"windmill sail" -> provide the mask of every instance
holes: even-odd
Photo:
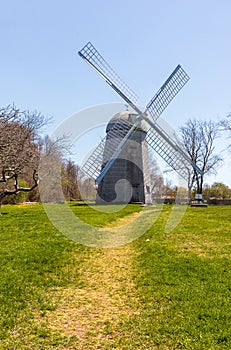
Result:
[[[97,182],[100,182],[122,150],[127,140],[131,138],[136,129],[136,125],[129,123],[128,121],[118,120],[113,126],[106,136],[94,150],[90,155],[81,168],[86,174]]]
[[[189,80],[189,77],[180,65],[178,65],[169,77],[157,92],[155,95],[147,105],[147,109],[149,113],[152,117],[153,121],[156,121],[160,116],[172,100]]]
[[[146,138],[148,144],[165,162],[183,178],[187,180],[188,176],[188,172],[193,166],[187,155],[185,154],[183,150],[178,147],[174,140],[171,140],[170,136],[162,129],[156,126],[156,128],[151,127],[148,131]]]
[[[131,90],[128,86],[110,66],[96,49],[89,41],[78,53],[90,66],[98,72],[101,76],[131,107],[139,113],[141,111],[137,110],[136,103],[138,99],[137,95]]]
[[[103,178],[117,157],[125,146],[128,139],[131,138],[137,126],[141,119],[145,120],[150,126],[147,135],[147,141],[150,147],[156,151],[168,164],[184,178],[188,178],[188,169],[194,168],[198,173],[202,174],[201,170],[192,162],[185,151],[183,146],[179,147],[176,140],[172,139],[168,133],[159,126],[156,121],[160,116],[172,100],[189,80],[189,77],[179,64],[154,96],[148,104],[144,113],[136,106],[137,97],[133,91],[127,86],[104,59],[92,44],[88,42],[79,53],[82,58],[103,77],[103,78],[138,114],[134,124],[125,126],[116,123],[105,139],[99,145],[84,164],[83,169],[89,176],[100,182]],[[151,120],[147,115],[152,116],[153,122]],[[104,146],[104,152],[101,151]]]
[[[91,153],[90,155],[81,167],[81,169],[85,174],[88,177],[93,179],[94,180],[98,177],[101,172],[103,160],[103,154],[105,147],[106,139],[106,135],[101,142],[98,145]]]

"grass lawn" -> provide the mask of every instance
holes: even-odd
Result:
[[[0,349],[14,350],[23,349],[87,349],[138,349],[231,349],[231,319],[230,314],[231,268],[230,264],[231,224],[231,207],[188,208],[180,224],[172,232],[165,232],[165,226],[172,207],[167,205],[162,208],[158,220],[143,236],[131,243],[115,248],[100,249],[87,247],[70,240],[57,231],[49,221],[41,205],[22,206],[4,206],[0,218],[0,257],[1,261],[0,280]],[[140,206],[130,205],[119,211],[107,213],[100,212],[80,203],[71,203],[71,209],[87,223],[99,227],[111,225],[120,227],[133,213],[140,211]]]

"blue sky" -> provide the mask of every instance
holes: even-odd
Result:
[[[13,103],[24,109],[36,109],[47,115],[52,115],[54,119],[53,128],[69,116],[92,105],[110,102],[121,102],[120,98],[109,88],[105,82],[78,57],[77,53],[88,41],[92,42],[116,71],[140,97],[140,104],[145,105],[179,62],[191,77],[187,85],[174,100],[163,115],[170,124],[177,128],[189,118],[203,118],[217,120],[226,116],[231,110],[230,84],[231,80],[231,47],[230,43],[231,31],[230,21],[231,5],[230,0],[193,0],[167,0],[159,1],[153,0],[79,1],[69,0],[63,1],[1,0],[0,38],[1,42],[1,107]],[[225,167],[216,179],[231,183],[227,175],[230,162],[226,157]],[[223,139],[219,147],[222,148],[224,144]]]

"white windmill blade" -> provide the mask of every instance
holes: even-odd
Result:
[[[163,112],[172,100],[178,93],[188,81],[190,78],[180,65],[178,65],[172,73],[150,101],[146,107],[154,122],[158,119]]]
[[[136,122],[133,126],[132,124],[126,126],[118,121],[110,131],[107,138],[111,138],[111,142],[105,139],[98,145],[87,160],[82,167],[83,171],[97,182],[100,182],[106,174],[124,147],[127,141],[134,134],[136,127]],[[105,60],[92,44],[89,41],[78,53],[82,59],[84,59],[93,69],[97,71],[106,82],[130,105],[132,109],[136,111],[138,115],[142,115],[141,110],[136,105],[138,97],[118,75]],[[107,141],[107,146],[105,149],[103,158],[100,154],[100,150]]]
[[[81,169],[88,177],[93,179],[94,180],[98,177],[101,172],[103,161],[103,154],[105,147],[106,139],[106,135],[97,146],[91,153],[87,159],[81,167]]]
[[[105,60],[97,50],[92,44],[91,42],[88,42],[78,53],[88,64],[100,74],[103,78],[140,116],[142,114],[141,110],[137,107],[136,103],[138,99],[138,97],[118,75]],[[146,109],[152,117],[154,121],[160,116],[168,105],[188,81],[190,78],[180,65],[178,65],[165,82],[157,92],[151,100],[146,107]]]
[[[135,131],[138,124],[132,124],[127,121],[118,120],[104,138],[99,144],[93,151],[82,166],[81,168],[86,175],[93,179],[98,183],[102,180],[123,149],[128,139],[131,138]]]
[[[138,110],[136,104],[138,97],[119,76],[111,67],[105,60],[92,44],[91,42],[88,42],[78,53],[82,59],[84,59],[92,68],[96,70],[107,83],[127,102],[133,109],[139,113],[141,113],[139,109]]]
[[[190,158],[187,153],[183,144],[176,139],[171,137],[161,126],[156,123],[151,122],[151,119],[145,118],[150,127],[147,133],[146,140],[148,144],[153,150],[159,154],[164,161],[176,171],[179,175],[185,179],[188,179],[189,170],[193,168],[201,175],[203,175],[203,173],[198,167]]]

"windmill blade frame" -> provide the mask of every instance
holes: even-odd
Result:
[[[165,160],[165,162],[175,170],[182,178],[187,179],[188,175],[188,171],[192,166],[201,176],[203,173],[196,164],[192,161],[188,155],[184,150],[184,147],[181,143],[180,145],[178,140],[174,140],[165,130],[161,128],[161,126],[156,123],[155,124],[148,118],[144,118],[145,120],[151,127],[148,131],[146,139],[150,147],[161,156],[161,158]]]
[[[92,44],[91,42],[88,42],[78,53],[80,57],[86,61],[117,93],[140,115],[140,111],[137,107],[136,104],[138,97],[119,76],[111,67],[97,50]]]
[[[189,77],[180,65],[177,66],[165,82],[147,105],[145,112],[143,112],[136,106],[137,97],[135,93],[130,89],[104,59],[92,44],[89,41],[78,53],[95,71],[122,97],[138,115],[133,126],[124,132],[126,133],[121,136],[122,141],[112,147],[115,152],[111,152],[110,156],[106,165],[102,167],[102,173],[96,177],[96,181],[100,182],[106,174],[117,157],[125,146],[128,139],[131,138],[136,128],[137,123],[143,119],[151,126],[151,134],[148,136],[150,145],[153,149],[157,148],[157,151],[166,162],[183,177],[186,178],[185,168],[191,166],[201,175],[204,173],[192,162],[187,153],[183,151],[183,147],[179,147],[173,139],[162,129],[155,123],[160,116],[172,100],[189,80]],[[149,114],[153,118],[153,123],[148,116]],[[88,159],[95,159],[94,152],[93,153],[93,158]],[[94,161],[90,163],[93,165]]]
[[[138,119],[135,124],[132,124],[127,122],[117,121],[108,133],[93,151],[84,163],[81,168],[85,174],[94,179],[98,183],[101,181],[117,158],[123,149],[128,139],[130,139],[134,133],[138,123]]]
[[[146,109],[152,117],[153,121],[155,122],[160,116],[167,107],[172,100],[189,80],[190,78],[181,66],[182,65],[178,65],[171,74],[147,105]]]

